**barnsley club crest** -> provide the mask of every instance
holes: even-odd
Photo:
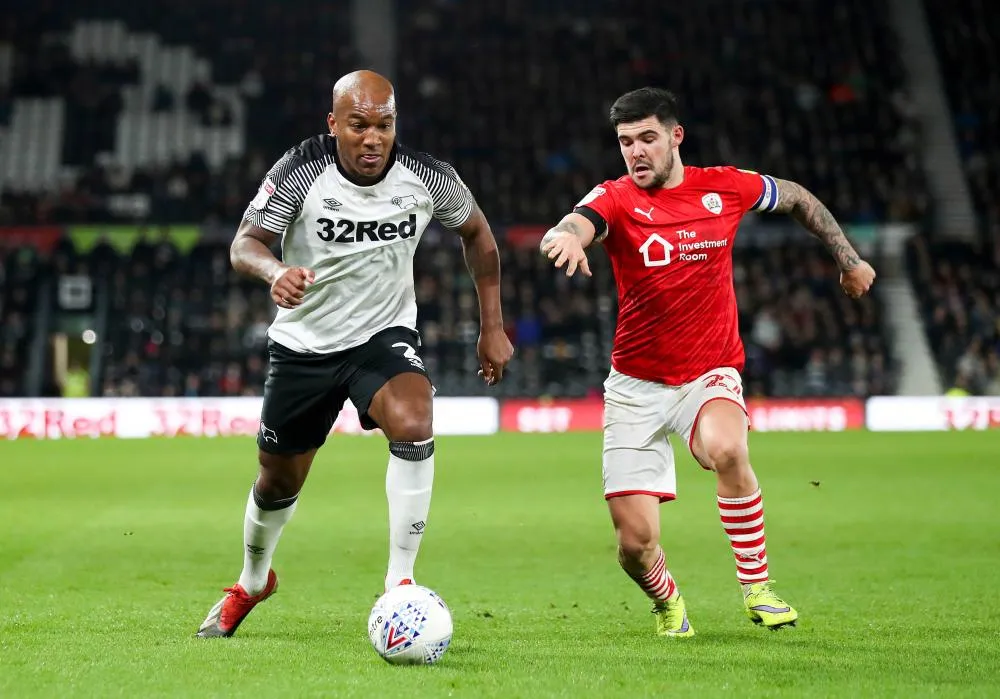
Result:
[[[702,198],[702,202],[706,209],[712,213],[717,215],[722,212],[723,204],[720,195],[714,192],[706,194]]]

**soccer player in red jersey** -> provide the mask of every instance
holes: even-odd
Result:
[[[684,167],[678,150],[685,133],[678,120],[676,97],[666,90],[647,87],[622,95],[609,111],[628,174],[597,186],[541,240],[541,252],[571,276],[578,270],[590,276],[585,249],[596,241],[604,244],[617,282],[619,314],[605,394],[603,465],[604,490],[617,536],[619,563],[653,601],[659,635],[683,638],[694,634],[678,586],[666,565],[660,543],[659,504],[676,498],[676,475],[668,433],[682,437],[700,466],[717,474],[719,514],[733,551],[747,615],[756,623],[772,628],[795,623],[798,613],[772,590],[768,572],[761,491],[748,456],[748,421],[740,375],[744,362],[733,283],[732,246],[740,220],[749,211],[787,213],[823,242],[839,266],[841,287],[853,299],[867,293],[875,278],[874,269],[860,258],[829,211],[815,196],[796,183],[734,167]]]

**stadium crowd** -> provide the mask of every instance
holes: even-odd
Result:
[[[87,274],[108,287],[109,307],[99,391],[105,395],[219,396],[260,394],[266,369],[265,332],[275,310],[266,288],[231,271],[226,243],[202,243],[185,254],[169,243],[138,243],[129,253],[120,253],[106,243],[80,254],[67,239],[45,264],[66,274]],[[892,391],[893,376],[880,308],[874,298],[850,303],[838,289],[836,271],[819,246],[737,249],[735,272],[747,356],[746,385],[748,396],[870,395]],[[508,332],[518,351],[499,393],[509,396],[559,395],[582,396],[598,392],[607,371],[607,358],[615,322],[614,288],[606,258],[599,248],[592,251],[594,278],[570,280],[551,271],[533,246],[503,245],[503,294]],[[433,227],[418,250],[415,266],[423,357],[441,395],[474,395],[486,390],[476,376],[477,303],[456,236]],[[8,257],[9,298],[29,299],[28,286],[37,280],[36,257],[23,253]],[[23,340],[4,349],[23,370],[26,351]],[[5,396],[16,392],[21,386],[4,382]]]
[[[30,247],[6,251],[0,246],[0,397],[26,395],[25,372],[31,347],[32,323],[37,297],[37,286],[44,263]]]
[[[688,134],[683,153],[691,164],[732,163],[804,182],[847,222],[915,220],[928,206],[913,145],[919,137],[883,4],[854,0],[838,3],[747,3],[735,0],[689,5],[581,1],[470,3],[418,0],[400,4],[398,91],[401,139],[454,163],[492,219],[506,223],[535,223],[555,218],[594,184],[622,169],[606,121],[607,108],[616,95],[642,81],[670,85],[682,96]],[[128,172],[103,155],[112,149],[123,87],[140,80],[135,63],[99,64],[77,62],[60,41],[26,43],[24,32],[8,29],[18,48],[10,97],[65,94],[69,113],[63,161],[78,168],[77,178],[56,190],[39,193],[5,191],[0,199],[0,222],[80,223],[130,218],[135,212],[107,205],[117,195],[149,195],[153,202],[140,210],[151,221],[192,223],[208,219],[235,220],[268,167],[287,147],[322,129],[331,79],[357,62],[333,3],[326,3],[318,16],[305,4],[234,15],[235,0],[213,0],[193,6],[168,6],[154,16],[142,6],[117,0],[91,0],[74,10],[123,20],[136,31],[153,25],[166,41],[184,41],[211,58],[215,84],[236,84],[246,107],[247,150],[211,172],[200,154]],[[225,123],[233,117],[214,96],[213,85],[196,82],[180,95],[157,84],[144,107],[151,112],[185,108],[206,123]],[[587,81],[566,80],[566,65],[586,67]],[[733,18],[736,32],[717,32],[719,14]],[[253,41],[265,31],[269,41]]]
[[[931,243],[924,239],[914,240],[908,252],[916,287],[921,295],[927,330],[947,387],[957,393],[1000,395],[1000,199],[996,196],[1000,189],[1000,61],[995,42],[1000,33],[1000,16],[991,5],[980,0],[924,0],[950,106],[958,148],[971,194],[981,225],[979,243]]]

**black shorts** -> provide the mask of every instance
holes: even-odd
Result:
[[[377,427],[367,412],[375,393],[391,378],[402,373],[418,373],[427,376],[423,362],[416,353],[420,345],[419,333],[403,327],[391,327],[376,334],[364,344],[339,352],[323,355],[298,353],[270,340],[268,346],[270,365],[265,385],[260,429],[256,438],[261,451],[278,454],[300,453],[322,446],[345,402],[349,398],[358,411],[362,427],[368,431]]]

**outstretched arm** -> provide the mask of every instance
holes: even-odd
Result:
[[[778,194],[778,202],[773,211],[789,214],[813,235],[823,243],[834,259],[841,271],[841,285],[849,296],[856,298],[867,292],[875,278],[875,272],[869,264],[862,260],[827,207],[814,195],[805,188],[794,182],[775,178]]]
[[[585,276],[592,276],[584,249],[595,240],[596,230],[594,223],[579,213],[569,213],[544,235],[540,244],[541,253],[554,260],[554,266],[560,268],[567,263],[566,275],[571,277],[578,268]]]
[[[500,260],[496,241],[488,222],[480,209],[476,207],[469,218],[458,230],[462,240],[466,264],[474,282],[479,302],[481,331],[477,350],[481,366],[481,373],[488,385],[493,385],[502,379],[503,371],[513,354],[513,348],[503,328],[500,289]]]
[[[844,234],[842,229],[830,211],[821,201],[805,188],[795,182],[775,178],[778,191],[778,201],[774,213],[788,213],[824,244],[842,270],[847,271],[859,265],[862,260]]]

